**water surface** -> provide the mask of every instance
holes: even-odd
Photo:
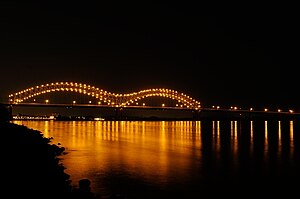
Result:
[[[70,174],[73,185],[76,185],[79,179],[88,178],[92,181],[92,190],[103,198],[106,198],[113,193],[119,193],[125,195],[129,198],[159,198],[168,197],[175,198],[212,197],[222,194],[240,198],[243,194],[257,196],[257,194],[275,195],[280,194],[299,194],[298,188],[299,172],[299,123],[292,121],[147,121],[14,121],[14,122],[43,132],[44,136],[53,138],[52,143],[65,147],[67,154],[62,156],[61,162],[66,166],[66,173]]]

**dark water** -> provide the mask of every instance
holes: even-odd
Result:
[[[115,192],[124,195],[128,198],[193,198],[229,197],[233,198],[250,197],[273,197],[281,195],[285,197],[300,197],[299,179],[300,169],[299,155],[300,133],[300,121],[154,121],[87,121],[83,122],[41,121],[15,121],[15,123],[24,125],[42,131],[46,137],[53,137],[53,144],[59,143],[66,148],[67,154],[62,157],[62,163],[67,167],[66,171],[71,177],[74,186],[80,178],[89,178],[92,182],[92,190],[104,199]]]

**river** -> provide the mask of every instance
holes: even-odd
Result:
[[[267,195],[288,194],[299,194],[297,181],[300,175],[299,152],[300,133],[299,123],[292,121],[216,121],[212,120],[206,121],[24,121],[20,120],[13,122],[42,132],[45,137],[52,137],[52,143],[65,147],[66,154],[61,157],[61,161],[66,168],[65,172],[71,175],[72,184],[76,186],[79,179],[86,178],[90,179],[92,183],[92,191],[103,198],[107,198],[114,193],[122,194],[128,198],[187,198],[208,196],[213,197],[219,194],[228,194],[239,197],[243,194],[256,196],[259,192]]]

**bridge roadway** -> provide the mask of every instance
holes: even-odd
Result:
[[[191,109],[179,107],[170,107],[160,106],[162,107],[156,106],[137,106],[139,105],[133,106],[133,105],[121,107],[121,106],[104,105],[90,104],[56,104],[38,103],[18,103],[16,104],[4,104],[7,106],[26,107],[65,107],[84,108],[119,108],[138,109],[162,109],[185,110],[191,110]]]
[[[208,108],[202,107],[196,110],[187,108],[179,107],[157,106],[141,106],[135,105],[137,106],[129,105],[131,106],[120,107],[108,105],[84,104],[58,104],[36,103],[18,103],[16,104],[5,104],[6,106],[17,107],[55,107],[78,108],[112,108],[120,110],[121,109],[141,109],[164,110],[170,110],[187,111],[191,111],[195,113],[197,118],[209,118],[218,117],[225,118],[227,117],[232,118],[230,117],[263,118],[300,118],[300,114],[292,111],[281,111],[261,110],[239,109],[235,109],[229,108],[231,109],[221,108]]]

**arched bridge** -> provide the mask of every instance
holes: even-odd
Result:
[[[104,103],[110,106],[123,107],[129,106],[134,103],[144,98],[151,97],[156,97],[154,96],[169,98],[177,101],[185,108],[198,110],[201,107],[199,102],[196,100],[183,93],[178,92],[174,90],[161,88],[155,88],[151,89],[143,90],[136,92],[125,94],[112,93],[96,87],[87,84],[70,82],[58,82],[54,83],[49,83],[25,89],[21,91],[9,95],[9,104],[18,104],[35,97],[41,95],[52,92],[75,92],[90,96],[96,98],[99,102]]]

